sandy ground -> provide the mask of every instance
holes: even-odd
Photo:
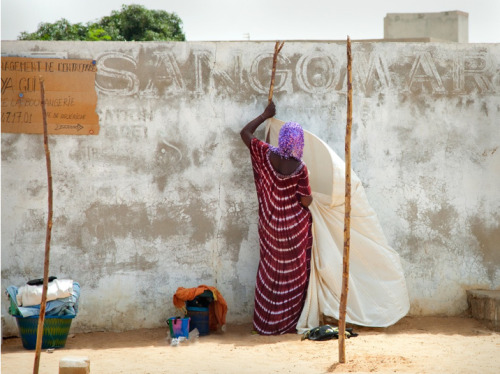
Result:
[[[228,325],[225,333],[213,333],[174,347],[166,340],[167,328],[138,330],[121,333],[99,332],[94,333],[70,334],[65,347],[50,353],[42,351],[40,369],[41,374],[58,374],[59,360],[67,356],[87,356],[90,360],[90,370],[91,374],[135,373],[176,373],[305,373],[309,374],[350,372],[405,373],[500,373],[500,333],[488,329],[478,321],[468,318],[407,317],[389,328],[371,328],[353,327],[359,336],[346,340],[346,364],[338,364],[338,340],[320,341],[301,340],[301,336],[293,334],[268,337],[251,334],[251,325]],[[20,374],[33,372],[34,351],[24,350],[19,337],[3,340],[1,356],[1,374]]]

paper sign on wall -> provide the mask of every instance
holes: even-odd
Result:
[[[95,77],[97,69],[94,61],[89,60],[52,59],[35,58],[1,57],[1,132],[12,133],[43,133],[43,121],[40,88],[40,76],[44,81],[46,115],[49,134],[94,135],[99,134],[99,117],[95,111],[97,102],[97,95],[95,91]]]

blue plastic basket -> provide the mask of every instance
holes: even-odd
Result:
[[[55,348],[63,348],[65,345],[71,324],[72,321],[75,316],[45,316],[42,341],[42,349]],[[34,316],[30,317],[12,316],[15,317],[24,348],[31,350],[36,348],[37,332],[39,316]]]

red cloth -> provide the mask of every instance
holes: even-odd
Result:
[[[188,289],[181,287],[179,287],[173,297],[173,304],[180,309],[185,309],[185,302],[193,299],[207,290],[210,290],[213,294],[214,298],[214,302],[209,305],[209,328],[214,331],[226,324],[227,304],[225,300],[218,290],[214,287],[203,285],[197,287]]]
[[[309,210],[300,204],[300,197],[311,195],[307,167],[303,162],[291,175],[282,175],[275,171],[269,159],[269,145],[255,138],[251,142],[250,150],[259,205],[259,228],[260,256],[255,291],[254,328],[258,333],[268,335],[296,332],[296,326],[304,304],[308,284],[312,238],[311,229],[312,219]]]

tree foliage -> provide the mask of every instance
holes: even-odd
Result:
[[[106,40],[125,41],[185,41],[185,36],[182,29],[182,21],[175,13],[171,13],[161,10],[149,10],[140,5],[122,5],[121,11],[112,11],[111,15],[103,17],[98,22],[89,22],[85,24],[80,23],[72,24],[67,20],[63,18],[53,23],[41,23],[36,31],[32,33],[22,32],[18,38],[20,40],[73,40],[96,41]]]

